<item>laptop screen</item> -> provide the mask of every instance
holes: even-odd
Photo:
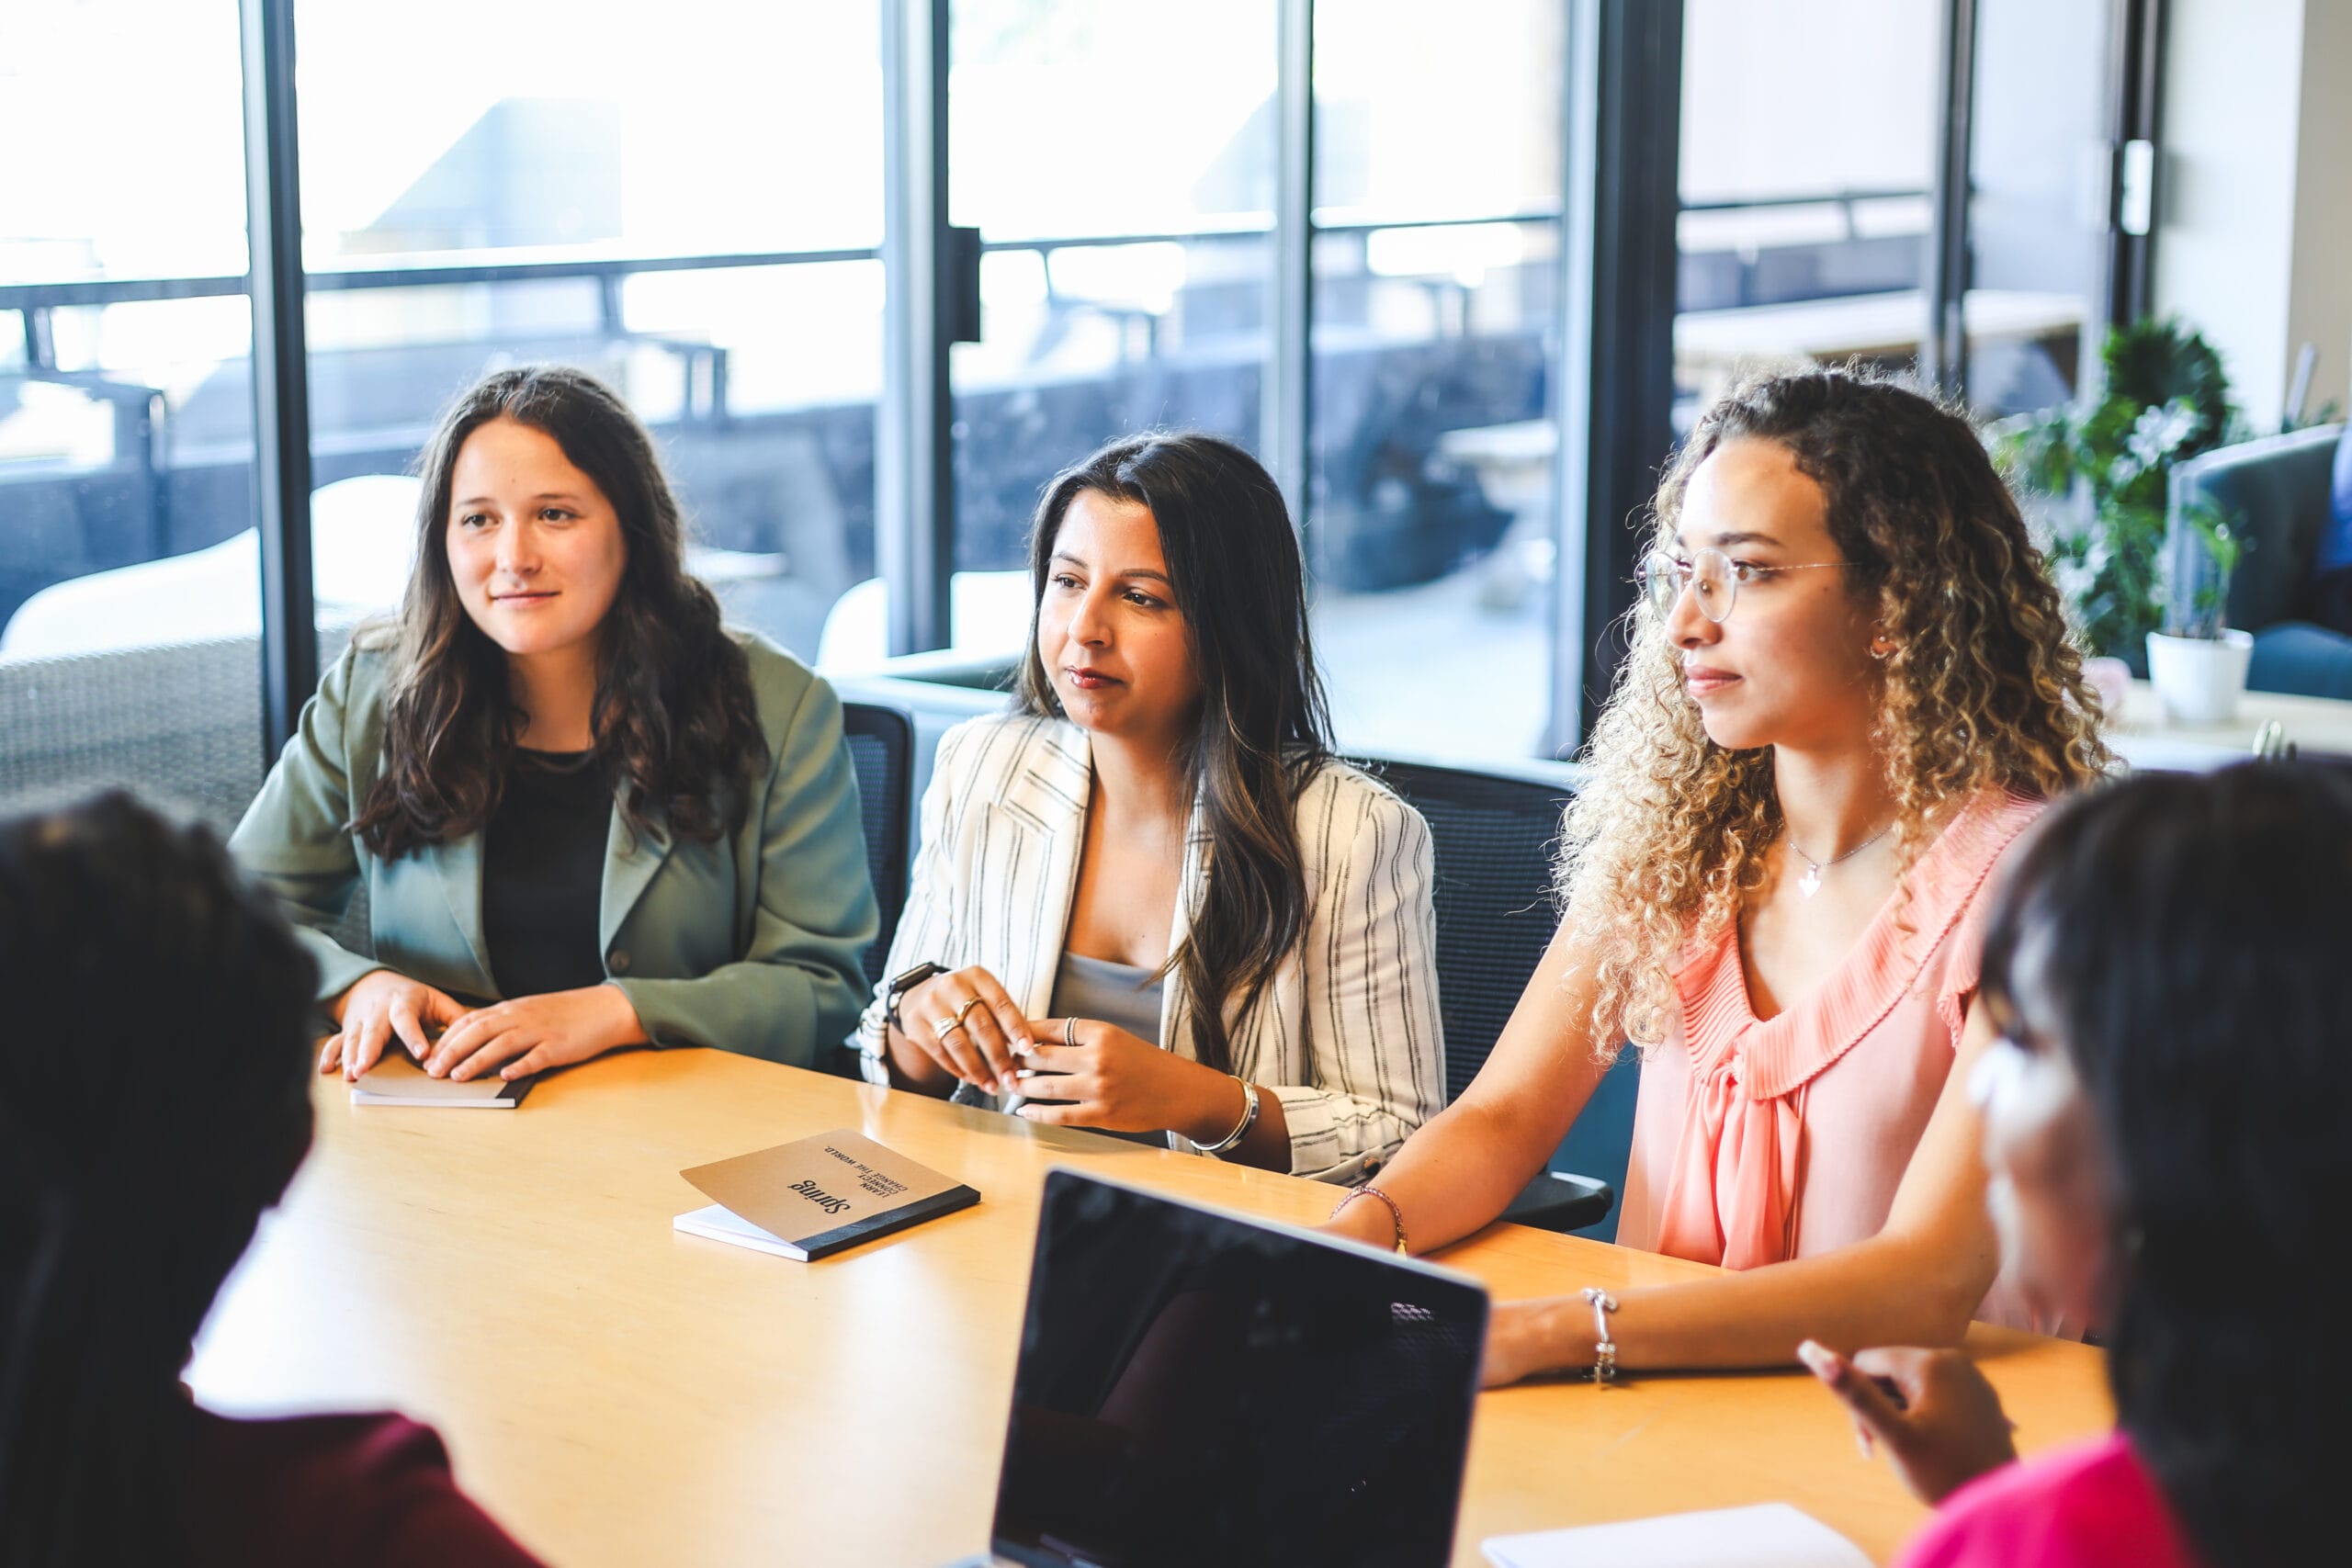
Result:
[[[1421,1568],[1449,1560],[1487,1313],[1482,1288],[1434,1269],[1057,1169],[1046,1185],[991,1544],[1000,1557],[1045,1568],[1267,1563],[1290,1568]]]

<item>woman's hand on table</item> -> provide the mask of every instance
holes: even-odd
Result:
[[[342,1070],[347,1079],[355,1080],[372,1068],[390,1042],[396,1037],[421,1065],[427,1059],[431,1032],[458,1021],[467,1012],[465,1006],[440,990],[385,968],[364,975],[335,1000],[331,1010],[341,1029],[322,1041],[318,1070],[322,1074]]]
[[[997,977],[985,967],[973,966],[935,976],[909,990],[899,1001],[899,1033],[945,1073],[993,1094],[1012,1089],[1016,1057],[1035,1044],[1035,1032]]]
[[[1563,1312],[1569,1314],[1569,1323],[1581,1322],[1590,1339],[1591,1308],[1577,1298],[1564,1297],[1498,1303],[1491,1307],[1481,1375],[1482,1387],[1499,1387],[1573,1364],[1563,1359]],[[1351,1208],[1364,1207],[1361,1201]]]
[[[1018,1113],[1035,1122],[1121,1132],[1175,1131],[1199,1144],[1215,1144],[1228,1134],[1242,1117],[1245,1097],[1234,1077],[1175,1055],[1112,1024],[1095,1021],[1040,1021],[1035,1031],[1048,1042],[1033,1047],[1022,1059],[1023,1070],[1009,1086],[1029,1100]],[[1062,1043],[1072,1033],[1076,1043]]]
[[[445,1032],[423,1064],[428,1075],[465,1080],[496,1069],[504,1079],[519,1078],[546,1069],[583,1061],[620,1046],[644,1043],[643,1026],[625,993],[608,983],[511,999],[462,1013]]]
[[[1808,1339],[1798,1349],[1798,1357],[1848,1409],[1866,1458],[1874,1446],[1883,1448],[1912,1494],[1932,1506],[1971,1480],[2016,1460],[2012,1428],[1991,1385],[1971,1360],[1958,1351],[1909,1348],[1867,1349],[1849,1358]]]

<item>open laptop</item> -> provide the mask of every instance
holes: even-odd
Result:
[[[1450,1560],[1487,1315],[1484,1288],[1449,1271],[1300,1230],[1225,1213],[1059,1168],[1046,1178],[989,1554],[964,1560],[956,1568],[1437,1568]]]

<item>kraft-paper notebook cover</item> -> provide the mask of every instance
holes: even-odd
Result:
[[[978,1191],[845,1128],[765,1150],[684,1170],[681,1175],[716,1203],[675,1217],[673,1226],[679,1231],[801,1260],[810,1260],[978,1202]]]
[[[519,1105],[534,1080],[529,1077],[510,1081],[500,1078],[494,1071],[467,1080],[431,1077],[395,1044],[351,1087],[352,1104],[441,1108],[512,1109]]]
[[[1481,1542],[1484,1554],[1498,1568],[1869,1568],[1870,1559],[1843,1536],[1787,1504],[1770,1505],[1673,1515],[1576,1529],[1492,1538]]]

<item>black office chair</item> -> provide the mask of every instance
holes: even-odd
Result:
[[[1555,930],[1551,887],[1552,853],[1567,793],[1549,784],[1420,763],[1359,760],[1361,764],[1419,810],[1430,825],[1434,848],[1437,966],[1442,1011],[1449,1102],[1461,1093],[1484,1064]],[[1559,1233],[1582,1229],[1606,1220],[1616,1197],[1608,1182],[1547,1170],[1532,1180],[1500,1217]]]
[[[914,731],[911,717],[897,708],[854,701],[842,705],[843,724],[860,793],[861,825],[879,918],[876,934],[863,963],[868,987],[879,982],[908,893],[911,839],[911,791]],[[828,1054],[820,1052],[820,1066],[847,1077],[859,1077],[853,1041]]]

